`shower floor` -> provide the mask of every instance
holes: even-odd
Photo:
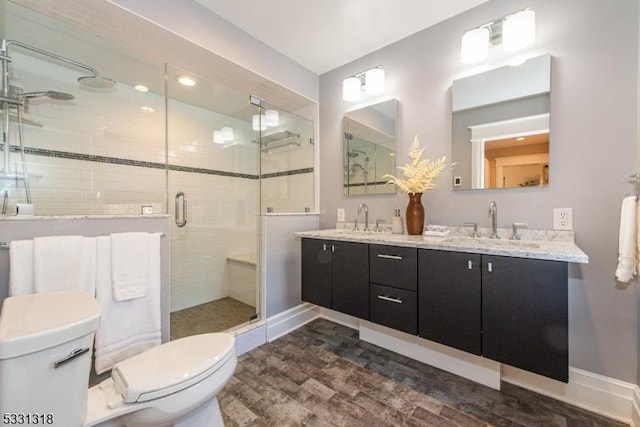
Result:
[[[170,313],[170,339],[172,340],[192,335],[213,332],[219,332],[249,321],[249,316],[255,314],[255,307],[241,302],[230,297],[226,297],[218,300],[202,304]]]

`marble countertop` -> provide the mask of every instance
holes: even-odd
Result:
[[[589,260],[587,255],[574,243],[572,234],[570,239],[542,230],[528,234],[540,238],[535,240],[509,240],[508,238],[492,239],[485,237],[474,238],[467,235],[456,234],[440,237],[419,235],[411,236],[404,234],[392,234],[387,231],[377,232],[353,231],[345,229],[327,229],[322,230],[299,232],[295,233],[296,237],[334,240],[420,248],[495,255],[558,261],[587,264]]]

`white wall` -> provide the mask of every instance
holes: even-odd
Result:
[[[366,200],[372,218],[390,219],[394,208],[406,209],[406,195],[345,198],[342,194],[342,162],[341,119],[344,112],[391,97],[399,100],[398,165],[405,163],[407,150],[415,134],[427,145],[430,158],[451,154],[451,84],[453,80],[471,72],[473,68],[459,63],[460,36],[467,30],[528,6],[537,12],[537,40],[528,53],[553,55],[551,86],[551,182],[548,188],[451,192],[449,172],[444,173],[437,188],[423,197],[429,223],[459,225],[467,221],[476,221],[482,226],[488,226],[487,208],[489,201],[496,200],[499,210],[499,226],[507,226],[514,222],[527,222],[531,228],[552,228],[552,207],[573,207],[577,244],[591,257],[588,265],[570,267],[569,295],[570,365],[584,370],[635,383],[638,351],[636,292],[634,287],[616,283],[614,276],[617,254],[619,207],[624,194],[634,190],[627,177],[636,171],[637,144],[638,0],[574,0],[494,0],[323,75],[320,84],[320,190],[321,226],[326,229],[335,225],[337,207],[347,208],[347,218],[355,218],[358,204]],[[379,63],[385,68],[387,79],[386,92],[378,98],[366,98],[358,106],[341,100],[342,78]],[[509,57],[499,52],[492,52],[487,65],[504,65]]]

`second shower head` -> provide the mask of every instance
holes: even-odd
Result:
[[[108,91],[115,88],[117,84],[115,80],[108,77],[97,75],[92,76],[84,76],[77,79],[78,83],[82,89],[87,89],[97,91]]]

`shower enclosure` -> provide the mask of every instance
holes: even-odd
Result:
[[[215,69],[200,66],[210,53],[190,45],[184,47],[193,53],[194,64],[175,65],[149,58],[11,2],[0,0],[2,37],[16,41],[3,72],[7,83],[2,92],[3,118],[2,175],[0,179],[0,195],[5,194],[6,215],[15,215],[17,204],[32,203],[35,215],[93,215],[126,216],[166,215],[172,223],[171,238],[171,299],[172,323],[191,334],[233,327],[261,317],[262,296],[259,280],[260,214],[314,211],[313,170],[315,104],[283,89],[274,93],[285,108],[280,108],[252,95],[252,87],[246,86],[247,77],[222,81]],[[91,79],[81,79],[85,69],[95,82],[114,83],[106,90],[87,86]],[[192,85],[180,83],[180,77],[190,77]],[[222,312],[231,305],[234,315]],[[205,316],[194,320],[196,310]],[[181,318],[176,314],[189,313]]]

